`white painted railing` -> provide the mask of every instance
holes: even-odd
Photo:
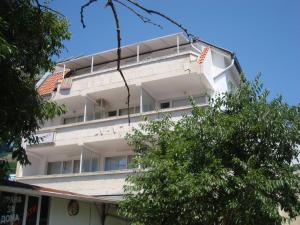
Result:
[[[37,185],[43,187],[56,189],[60,190],[73,192],[81,194],[90,195],[119,195],[123,193],[123,185],[125,184],[125,180],[128,175],[134,171],[131,170],[121,170],[117,171],[111,171],[97,172],[77,174],[54,175],[44,176],[33,176],[21,177],[17,178],[17,181],[33,185]]]

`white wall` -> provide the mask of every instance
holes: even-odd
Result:
[[[23,176],[30,176],[39,175],[43,175],[45,171],[45,159],[43,157],[41,158],[34,157],[28,154],[28,158],[31,163],[31,165],[27,165],[23,167],[20,167],[20,172],[22,175]]]
[[[101,218],[99,213],[96,208],[94,203],[79,202],[79,213],[75,216],[69,216],[67,211],[67,207],[69,202],[69,200],[57,198],[51,198],[50,208],[49,219],[49,225],[101,225]]]
[[[105,225],[127,225],[128,223],[120,218],[115,217],[113,216],[107,215],[105,218]]]
[[[125,179],[130,172],[126,170],[122,170],[118,171],[110,171],[90,173],[85,173],[73,175],[72,174],[60,175],[52,175],[41,177],[31,178],[21,177],[17,179],[19,182],[26,183],[43,187],[55,189],[60,190],[73,192],[86,195],[114,195],[123,193],[123,186],[125,183]]]
[[[294,219],[293,222],[292,222],[288,225],[300,225],[300,216],[298,216],[295,221]]]
[[[213,65],[212,70],[214,75],[217,75],[218,74],[226,68],[225,63],[224,56],[213,51],[211,51],[212,61]]]

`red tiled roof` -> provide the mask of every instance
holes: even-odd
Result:
[[[209,47],[205,47],[199,56],[197,60],[198,65],[199,64],[202,64],[205,60],[207,54],[209,50]]]
[[[54,73],[48,76],[44,82],[41,85],[38,89],[38,92],[41,96],[44,95],[52,93],[55,87],[56,87],[57,81],[63,78],[63,72],[56,72],[58,73]]]

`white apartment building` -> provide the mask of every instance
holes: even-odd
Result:
[[[129,126],[127,115],[127,92],[122,79],[116,68],[117,53],[115,49],[67,60],[57,64],[56,71],[52,74],[45,75],[38,84],[38,90],[43,97],[66,106],[67,112],[63,115],[45,123],[43,127],[37,131],[37,135],[44,138],[39,144],[30,146],[26,145],[26,149],[31,165],[24,167],[19,166],[17,170],[17,181],[37,186],[75,193],[100,199],[107,203],[116,203],[122,196],[125,177],[132,172],[130,165],[133,153],[123,137],[140,123],[146,115],[149,119],[159,119],[162,113],[169,113],[175,120],[192,111],[188,99],[189,95],[193,97],[197,104],[204,107],[207,105],[208,95],[212,97],[219,93],[227,92],[233,87],[239,85],[241,69],[238,62],[233,53],[227,50],[202,41],[191,43],[182,33],[178,33],[122,47],[122,68],[131,92],[130,111],[131,122]],[[50,205],[50,215],[52,222],[64,215],[65,200],[54,198]],[[93,224],[102,224],[98,221]]]

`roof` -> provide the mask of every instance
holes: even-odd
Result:
[[[46,78],[44,80],[38,88],[38,93],[41,95],[51,94],[56,87],[57,82],[63,78],[63,72],[59,72],[51,74]]]
[[[190,43],[189,39],[182,33],[176,33],[170,35],[164,36],[133,44],[124,46],[122,48],[122,59],[126,58],[135,57],[137,54],[137,48],[139,48],[139,53],[140,55],[164,49],[175,47],[177,46],[177,40],[179,41],[178,45],[185,45]],[[72,58],[56,63],[58,67],[65,67],[72,70],[80,69],[90,67],[93,59],[93,64],[94,66],[111,62],[117,60],[117,49],[106,50],[108,51],[99,52],[94,54]],[[56,72],[56,73],[43,77],[39,84],[38,91],[40,95],[44,95],[52,93],[56,86],[57,81],[63,78],[63,72]],[[237,68],[240,73],[243,72],[238,61],[236,58],[234,53],[228,50],[217,46],[202,40],[198,39],[193,41],[195,42],[202,43],[222,51],[230,55],[235,59],[235,64]]]
[[[135,57],[137,54],[137,47],[139,47],[139,55],[145,54],[151,52],[178,46],[177,45],[177,38],[180,45],[190,44],[190,40],[187,38],[183,32],[173,34],[152,39],[136,43],[130,45],[126,45],[121,47],[122,51],[122,58],[126,58]],[[57,66],[61,67],[65,66],[71,70],[85,68],[90,66],[93,58],[94,65],[98,65],[118,60],[117,59],[117,48],[108,50],[89,55],[76,57],[65,60],[58,62]],[[222,51],[234,57],[234,53],[231,51],[208,42],[201,39],[196,39],[192,41],[205,44],[212,47]]]
[[[137,55],[137,48],[139,45],[139,55],[144,54],[150,52],[156,51],[162,49],[174,47],[177,45],[177,36],[180,45],[188,44],[189,40],[181,33],[173,34],[140,42],[130,45],[122,46],[122,58],[126,58],[133,57]],[[70,69],[75,69],[87,67],[91,65],[91,59],[93,58],[94,62],[94,66],[95,65],[101,64],[117,60],[117,49],[106,50],[108,51],[99,52],[94,54],[83,56],[62,61],[56,65],[63,67],[64,65]]]
[[[45,196],[55,197],[67,199],[73,199],[90,202],[114,203],[115,203],[121,200],[122,196],[123,195],[117,195],[115,196],[111,195],[107,196],[103,195],[99,196],[95,196],[85,195],[77,193],[71,192],[55,189],[38,186],[15,181],[11,181],[5,180],[0,182],[0,191],[11,192],[22,194]]]

